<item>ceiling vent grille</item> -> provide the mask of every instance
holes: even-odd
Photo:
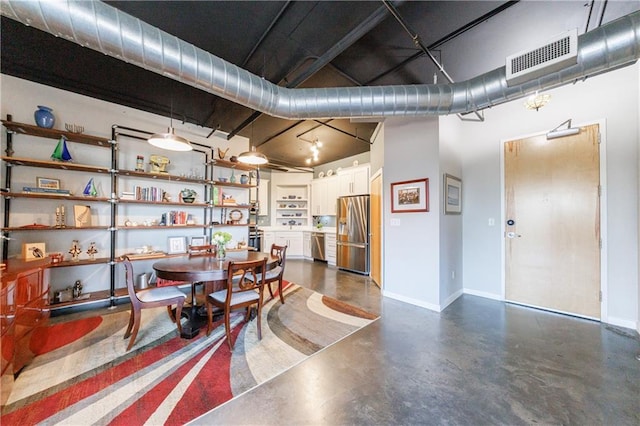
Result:
[[[508,85],[516,85],[562,69],[566,67],[577,63],[577,28],[557,36],[549,41],[543,46],[530,50],[511,55],[506,58],[506,77]]]

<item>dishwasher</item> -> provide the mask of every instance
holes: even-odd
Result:
[[[312,256],[314,260],[326,261],[325,252],[325,237],[324,233],[318,232],[312,232],[311,239],[312,251]]]

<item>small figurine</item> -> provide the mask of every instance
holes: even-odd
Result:
[[[138,172],[144,172],[144,156],[140,155],[137,155],[135,171]]]
[[[222,150],[219,148],[217,148],[218,156],[221,161],[225,157],[227,152],[228,152],[230,148],[224,149],[226,150]]]
[[[80,280],[76,280],[74,284],[72,292],[73,292],[73,298],[75,299],[80,297],[82,289],[83,288]]]
[[[76,262],[79,261],[79,256],[82,251],[78,240],[73,240],[69,252],[72,256],[72,261]]]
[[[87,255],[88,254],[90,259],[93,260],[94,260],[95,256],[98,252],[98,251],[95,245],[95,242],[91,242],[87,251]]]
[[[58,207],[56,207],[56,228],[65,228],[66,226],[65,212],[65,208],[63,204]]]
[[[90,178],[83,191],[83,195],[86,196],[96,197],[97,195],[97,190],[95,186],[93,178]]]
[[[166,169],[170,161],[166,156],[158,155],[154,154],[150,156],[150,161],[149,163],[151,167],[150,173],[159,174],[166,174],[168,173]]]
[[[68,150],[66,143],[67,140],[65,136],[62,136],[58,142],[54,151],[51,155],[51,158],[54,160],[67,162],[73,160]]]

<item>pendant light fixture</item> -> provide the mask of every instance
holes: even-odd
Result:
[[[268,159],[265,155],[261,153],[256,151],[255,146],[251,146],[250,150],[246,152],[241,153],[238,157],[238,161],[245,164],[258,166],[263,165],[268,163]],[[251,128],[251,136],[250,143],[253,139],[253,122]]]
[[[268,159],[263,153],[257,152],[254,146],[252,146],[250,151],[245,152],[241,153],[238,157],[238,161],[245,164],[254,165],[262,165],[268,163]]]
[[[160,133],[154,134],[148,139],[148,143],[162,149],[174,151],[190,151],[193,149],[190,143],[187,139],[175,134],[175,131],[172,126],[172,100],[171,102],[170,121],[170,125],[166,133]]]

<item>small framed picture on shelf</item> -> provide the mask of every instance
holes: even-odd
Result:
[[[43,177],[38,177],[36,178],[37,182],[36,181],[38,189],[39,188],[52,189],[61,189],[60,186],[60,179],[49,178]]]
[[[91,215],[91,207],[84,205],[74,205],[74,210],[75,228],[84,228],[92,226]]]
[[[391,184],[392,199],[391,202],[391,213],[417,212],[429,212],[429,206],[428,200],[429,196],[428,185],[429,179],[428,178],[399,182]]]
[[[197,237],[193,237],[192,236],[190,245],[195,247],[199,246],[203,246],[208,244],[207,241],[207,236],[199,236]]]
[[[31,261],[46,258],[46,252],[45,248],[46,246],[44,242],[39,242],[37,243],[24,243],[22,246],[22,256],[25,261]]]
[[[168,237],[168,247],[167,254],[182,254],[187,252],[187,237],[181,236],[183,237]]]

